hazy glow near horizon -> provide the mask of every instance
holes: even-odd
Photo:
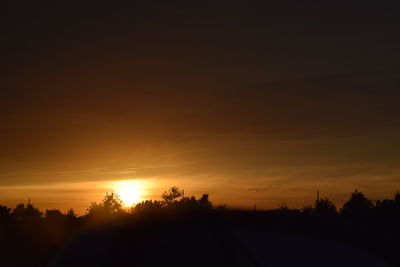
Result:
[[[146,185],[143,181],[137,180],[121,180],[123,181],[118,181],[113,183],[113,188],[114,190],[119,196],[123,202],[124,206],[131,206],[143,200],[144,191],[146,190]]]

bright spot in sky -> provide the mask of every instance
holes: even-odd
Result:
[[[123,202],[124,206],[131,206],[141,201],[143,196],[144,190],[144,184],[142,181],[136,180],[123,180],[114,183],[114,187],[115,193],[117,193]]]

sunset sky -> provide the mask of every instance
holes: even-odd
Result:
[[[389,1],[299,1],[284,1],[220,1],[121,1],[105,4],[100,1],[75,1],[50,1],[46,4],[35,1],[8,1],[1,7],[0,115],[0,204],[11,206],[29,199],[39,208],[75,208],[81,215],[91,202],[99,200],[122,180],[137,180],[141,187],[141,199],[158,198],[163,191],[174,185],[184,188],[187,195],[209,193],[213,203],[246,208],[275,208],[284,201],[291,207],[300,207],[313,201],[317,190],[340,205],[354,189],[359,189],[372,199],[390,197],[400,189],[400,17]]]

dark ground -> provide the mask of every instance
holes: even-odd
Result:
[[[81,235],[62,251],[52,266],[60,267],[65,266],[311,266],[389,266],[388,264],[360,249],[338,241],[314,238],[302,235],[276,233],[269,231],[261,231],[238,228],[220,231],[213,229],[197,226],[180,228],[176,227],[132,232],[127,234],[119,229],[87,232]]]

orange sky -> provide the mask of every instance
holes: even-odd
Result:
[[[399,59],[399,14],[376,3],[371,5],[319,3],[273,4],[262,1],[221,1],[199,5],[188,2],[171,1],[161,4],[130,1],[119,5],[72,3],[68,7],[59,2],[47,7],[9,5],[4,16],[4,40],[0,45],[5,54],[0,64],[0,203],[12,206],[29,198],[40,208],[74,208],[82,214],[91,202],[100,200],[112,182],[123,180],[139,180],[149,182],[145,198],[157,198],[165,190],[174,185],[184,188],[188,194],[209,193],[212,201],[245,208],[275,208],[285,200],[290,206],[299,207],[315,200],[315,190],[341,204],[356,187],[374,199],[392,196],[400,187],[399,171],[400,153]]]
[[[91,202],[100,200],[106,192],[114,191],[113,182],[121,180],[137,180],[145,185],[143,199],[159,199],[162,192],[175,185],[185,189],[187,195],[199,196],[207,192],[214,203],[237,207],[252,208],[255,204],[260,208],[275,208],[284,201],[292,207],[300,207],[313,201],[317,190],[341,205],[355,187],[374,199],[391,197],[399,186],[396,161],[381,155],[398,149],[392,142],[398,136],[398,132],[391,133],[350,137],[325,138],[306,140],[276,140],[270,143],[258,141],[256,135],[241,140],[240,144],[236,144],[237,137],[220,136],[211,142],[161,146],[153,149],[148,148],[139,152],[118,155],[113,157],[105,156],[89,160],[70,161],[81,165],[67,168],[58,166],[59,162],[48,160],[46,165],[31,165],[31,169],[24,170],[20,166],[18,171],[3,173],[0,177],[22,182],[15,184],[9,183],[0,187],[1,203],[12,206],[20,202],[25,202],[29,196],[34,204],[43,208],[59,208],[65,210],[72,207],[82,214]]]

